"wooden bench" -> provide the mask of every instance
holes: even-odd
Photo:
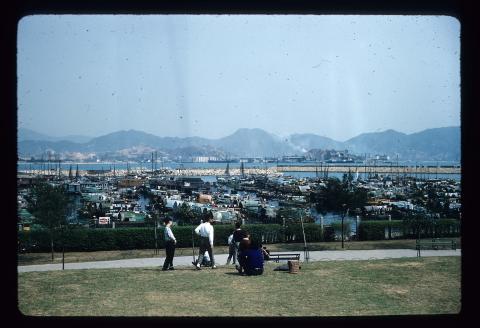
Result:
[[[421,249],[432,249],[437,250],[441,247],[442,248],[446,248],[454,250],[456,250],[456,242],[453,240],[448,240],[436,238],[431,239],[433,240],[421,240],[417,239],[416,242],[417,257],[420,257],[420,253]]]
[[[269,257],[269,261],[273,261],[278,263],[281,260],[295,260],[299,261],[300,259],[300,253],[285,253],[279,254],[281,253],[274,254],[276,253],[270,253]]]

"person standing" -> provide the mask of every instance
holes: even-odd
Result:
[[[232,234],[228,237],[229,253],[226,265],[229,265],[233,257],[233,265],[237,264],[236,263],[236,247],[233,238],[233,234]]]
[[[238,256],[240,249],[240,243],[243,239],[247,237],[247,232],[241,228],[242,223],[239,221],[238,220],[235,224],[235,229],[233,233],[233,238],[235,245],[235,258],[239,259],[238,258]]]
[[[200,224],[195,230],[196,234],[200,236],[200,244],[199,257],[197,262],[195,266],[197,270],[201,270],[200,265],[203,260],[205,251],[207,251],[210,258],[211,266],[212,269],[216,269],[213,251],[214,235],[214,229],[212,224],[213,220],[213,216],[212,212],[209,212],[206,219],[206,222]]]
[[[172,223],[172,219],[170,218],[165,218],[164,221],[165,227],[164,234],[165,240],[166,258],[163,265],[162,271],[170,270],[174,270],[173,264],[173,260],[175,251],[176,239],[173,234],[171,228]]]

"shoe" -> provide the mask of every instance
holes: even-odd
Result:
[[[175,268],[173,267],[169,267],[168,270],[175,270]]]
[[[217,267],[218,266],[214,265],[210,268],[215,269],[217,269]]]
[[[195,266],[196,270],[201,270],[200,264],[199,266],[198,264]]]

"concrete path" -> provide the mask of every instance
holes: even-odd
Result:
[[[309,261],[355,260],[363,260],[416,257],[418,251],[410,249],[389,249],[387,250],[356,250],[334,251],[309,251]],[[108,261],[100,261],[69,263],[65,263],[65,269],[92,269],[115,268],[152,267],[162,267],[165,257],[152,257],[150,258],[131,259]],[[24,272],[62,270],[62,263],[58,264],[47,264],[37,265],[17,266],[18,273]],[[455,250],[421,250],[421,257],[434,256],[461,256],[461,249]],[[174,258],[173,262],[175,267],[192,266],[193,256],[179,256]],[[226,264],[228,254],[215,254],[215,259],[217,266]],[[304,261],[304,254],[302,251],[292,253],[301,253],[301,261]],[[274,252],[277,253],[291,253],[293,252]]]

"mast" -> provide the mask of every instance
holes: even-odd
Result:
[[[227,159],[227,166],[225,171],[225,175],[230,175],[229,168],[229,163]]]
[[[243,178],[245,174],[244,171],[244,163],[242,160],[240,169],[241,173],[241,175]]]

